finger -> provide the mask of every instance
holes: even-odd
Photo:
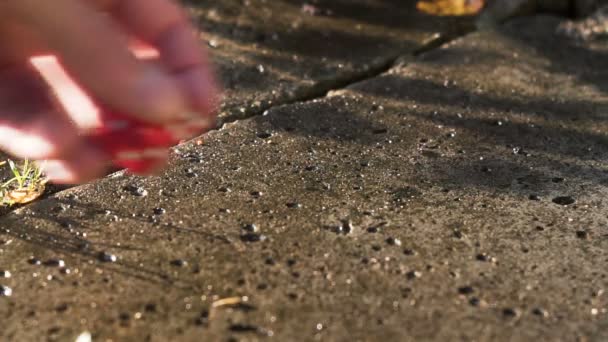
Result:
[[[135,116],[145,121],[157,123],[164,123],[176,120],[178,115],[187,112],[185,102],[175,81],[161,68],[145,66],[136,59],[129,50],[122,33],[110,18],[82,1],[74,0],[48,1],[21,0],[13,11],[23,18],[44,38],[46,42],[59,56],[62,63],[71,76],[75,79],[99,101],[103,101],[106,105]]]
[[[0,121],[0,149],[12,155],[20,158],[37,159],[42,159],[55,158],[67,154],[78,139],[74,133],[76,129],[63,122],[58,122],[50,118],[56,113],[39,113],[38,117],[27,123],[20,121],[14,119],[14,113],[7,113],[0,110],[0,116],[4,116]]]
[[[0,70],[0,148],[16,157],[36,159],[57,158],[69,153],[77,143],[79,139],[76,128],[50,95],[48,87],[42,79],[30,68],[26,66],[15,66]]]
[[[182,90],[188,95],[189,105],[204,115],[211,115],[215,107],[215,102],[218,92],[208,58],[197,37],[197,32],[191,24],[183,10],[171,0],[124,0],[114,4],[112,12],[129,31],[129,33],[157,49],[164,64],[175,75],[181,79]]]
[[[186,69],[202,65],[204,56],[196,35],[196,31],[190,24],[183,10],[170,0],[124,0],[116,3],[112,11],[121,23],[129,30],[131,34],[157,48],[168,66],[172,71]]]
[[[0,51],[0,66],[22,62],[31,56],[44,54],[50,51],[42,39],[37,34],[33,32],[27,27],[19,23],[13,18],[2,18],[0,15],[0,39],[3,47]]]
[[[85,144],[84,144],[72,155],[66,159],[62,159],[48,160],[42,163],[43,171],[48,178],[55,183],[60,184],[77,184],[86,182],[97,179],[104,176],[110,164],[106,156],[97,149]]]
[[[188,98],[190,107],[202,116],[207,118],[209,122],[214,121],[219,107],[219,101],[220,93],[213,80],[208,80],[209,74],[200,68],[193,68],[176,74],[176,77],[179,85],[186,97]]]

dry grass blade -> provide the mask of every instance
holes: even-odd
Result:
[[[231,297],[220,299],[216,301],[215,301],[211,304],[211,308],[209,314],[209,320],[212,320],[215,315],[214,314],[216,309],[223,307],[234,307],[236,306],[245,304],[250,299],[246,296],[242,296],[244,297]]]

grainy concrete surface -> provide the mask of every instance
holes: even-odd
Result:
[[[63,192],[0,217],[0,268],[11,272],[11,278],[0,278],[0,284],[12,288],[12,296],[0,297],[1,339],[13,341],[72,340],[84,330],[92,332],[95,341],[535,341],[605,341],[608,337],[605,289],[607,285],[608,235],[606,214],[608,187],[607,153],[608,67],[606,42],[580,42],[556,33],[562,19],[542,16],[512,21],[497,30],[472,33],[415,58],[406,54],[388,71],[314,100],[273,107],[265,114],[237,121],[206,135],[203,145],[193,141],[178,147],[168,170],[157,177],[141,178],[120,174]],[[246,103],[258,95],[235,86],[232,98]],[[218,299],[240,297],[240,302],[213,308]],[[390,5],[389,1],[369,1],[377,6]],[[261,83],[261,89],[272,89],[272,84]]]

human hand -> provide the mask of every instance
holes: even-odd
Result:
[[[50,72],[43,78],[38,70],[29,63],[32,57],[43,55],[54,55],[71,78],[93,98],[96,103],[131,116],[135,120],[160,126],[186,125],[200,133],[212,121],[214,104],[217,92],[210,67],[191,26],[180,8],[169,0],[61,0],[55,1],[7,0],[0,3],[0,137],[0,149],[21,158],[46,159],[45,170],[49,177],[56,182],[71,183],[87,181],[104,174],[110,158],[97,146],[93,145],[81,134],[89,123],[77,106],[71,106],[57,98],[55,86],[66,82]],[[143,42],[157,51],[160,57],[154,62],[144,62],[135,58],[129,47],[132,40]]]

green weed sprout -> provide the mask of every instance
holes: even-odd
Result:
[[[18,165],[13,161],[9,159],[5,162],[1,162],[0,165],[8,164],[13,175],[13,177],[0,185],[0,204],[11,206],[15,204],[22,204],[30,202],[41,196],[44,191],[47,180],[43,175],[43,166],[40,166],[25,159],[22,164]]]

